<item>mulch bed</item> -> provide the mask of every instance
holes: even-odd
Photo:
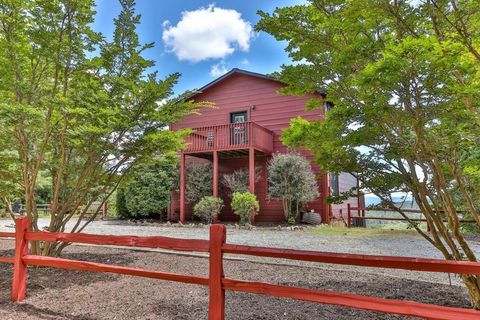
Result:
[[[26,320],[39,319],[69,319],[82,320],[105,319],[129,320],[134,319],[207,319],[208,301],[208,291],[206,287],[111,274],[29,267],[27,297],[24,303],[12,303],[9,299],[12,270],[12,265],[0,264],[0,319]],[[354,293],[393,299],[401,299],[454,307],[470,307],[464,288],[425,282],[408,280],[359,272],[347,272],[305,267],[277,265],[227,260],[225,264],[225,273],[229,278],[267,282],[284,285]],[[324,319],[347,320],[406,319],[402,317],[339,307],[249,294],[226,292],[226,319],[232,320],[285,319]],[[61,257],[81,260],[206,276],[208,272],[208,262],[207,258],[174,255],[161,253],[98,247],[72,246],[66,249]],[[10,242],[0,240],[0,256],[11,256]]]

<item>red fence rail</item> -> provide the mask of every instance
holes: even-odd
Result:
[[[96,272],[105,272],[144,277],[200,285],[209,287],[209,320],[221,320],[225,319],[225,290],[235,291],[296,299],[318,303],[329,304],[394,314],[418,317],[427,319],[456,320],[460,319],[467,320],[480,319],[480,312],[474,310],[439,306],[415,302],[364,296],[360,295],[277,285],[259,282],[244,281],[226,278],[223,269],[223,255],[227,253],[268,257],[337,264],[423,271],[444,272],[462,274],[480,275],[480,263],[463,261],[401,257],[334,253],[226,244],[226,228],[222,225],[211,225],[210,230],[210,240],[196,240],[161,237],[111,236],[86,234],[72,234],[28,231],[29,223],[27,218],[16,219],[16,233],[0,233],[0,237],[15,237],[15,258],[2,258],[1,262],[14,263],[14,268],[11,297],[13,301],[22,301],[26,296],[27,266],[39,266]],[[72,242],[102,245],[116,245],[136,247],[161,248],[171,250],[209,252],[209,277],[204,277],[148,270],[90,262],[32,255],[28,255],[28,242],[35,240]]]
[[[366,211],[373,211],[398,212],[398,211],[393,209],[387,208],[377,208],[357,207],[353,207],[349,204],[347,204],[347,227],[351,228],[352,220],[374,220],[397,221],[406,221],[410,220],[416,222],[427,222],[427,218],[411,218],[407,219],[403,217],[389,217],[367,216],[365,214]],[[408,209],[402,209],[402,212],[407,213],[422,213],[422,210]],[[471,220],[459,219],[459,222],[464,223],[476,223],[476,220]],[[463,211],[457,211],[457,214],[461,214],[466,213]],[[358,215],[353,215],[352,212],[356,211]],[[449,221],[444,220],[445,223]]]
[[[273,152],[273,133],[269,130],[253,122],[242,122],[236,123],[196,128],[193,128],[193,133],[189,135],[186,139],[187,146],[184,152],[201,152],[243,149],[247,149],[250,147],[254,147],[264,152],[269,153]]]

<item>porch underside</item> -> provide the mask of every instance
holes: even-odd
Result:
[[[212,195],[215,197],[219,197],[219,162],[227,159],[244,158],[248,158],[249,186],[249,192],[255,195],[255,158],[259,156],[265,156],[271,154],[250,146],[249,148],[231,148],[227,150],[220,150],[196,152],[181,152],[180,185],[180,221],[185,222],[185,207],[186,203],[185,199],[186,187],[186,156],[195,157],[211,161],[213,165],[213,178]]]
[[[250,149],[240,149],[220,150],[216,151],[219,159],[228,159],[244,157],[249,156]],[[183,153],[187,156],[195,157],[208,160],[213,161],[215,150],[210,152],[193,152]],[[255,156],[264,155],[269,155],[272,153],[267,153],[257,149],[253,150]]]

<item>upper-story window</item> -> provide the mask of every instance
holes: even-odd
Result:
[[[248,116],[246,111],[236,112],[230,113],[230,124],[234,124],[230,130],[230,144],[235,145],[248,144],[248,133],[247,126]]]
[[[235,112],[230,114],[230,123],[234,123],[247,122],[248,120],[247,112],[246,111],[242,111],[240,112]]]

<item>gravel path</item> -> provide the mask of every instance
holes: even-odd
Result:
[[[282,230],[282,231],[259,227],[254,230],[227,228],[227,242],[234,244],[245,244],[270,247],[275,247],[345,253],[349,253],[419,257],[432,258],[442,258],[441,254],[426,241],[414,232],[404,233],[380,234],[367,236],[349,232],[347,228],[345,233],[322,232],[322,228],[291,231]],[[208,239],[208,227],[176,227],[153,223],[146,223],[138,224],[126,221],[108,220],[106,221],[93,221],[84,231],[95,234],[148,236],[157,235],[170,237],[198,239]],[[247,257],[241,257],[247,260],[288,264],[295,265],[305,265],[332,270],[360,270],[364,272],[434,282],[459,284],[459,280],[454,276],[450,277],[445,274],[435,273],[413,272],[401,270],[356,267],[302,262],[267,258]],[[0,231],[10,231],[14,228],[11,220],[0,220]],[[470,241],[472,248],[480,257],[480,242]],[[48,219],[41,219],[38,224],[45,227],[48,223]],[[75,222],[71,220],[70,225]]]

